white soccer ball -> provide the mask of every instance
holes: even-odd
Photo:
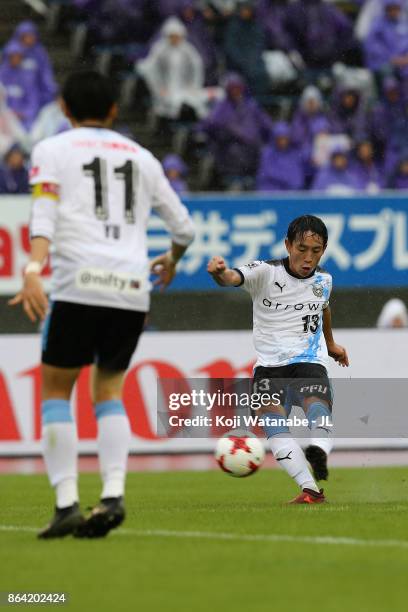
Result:
[[[237,477],[245,477],[250,475],[257,471],[264,461],[265,453],[264,448],[260,440],[252,435],[239,435],[229,434],[218,440],[215,452],[215,457],[221,469],[232,476]]]

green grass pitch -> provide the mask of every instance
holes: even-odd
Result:
[[[54,501],[45,476],[4,475],[0,476],[0,591],[41,592],[66,591],[70,602],[61,608],[71,611],[107,611],[226,612],[289,611],[405,612],[408,608],[408,470],[403,468],[333,469],[326,490],[330,504],[319,506],[286,506],[284,502],[294,496],[297,489],[283,472],[265,469],[248,479],[235,479],[219,472],[133,473],[128,476],[127,499],[128,518],[123,527],[102,540],[86,541],[69,539],[38,542],[30,528],[42,527],[50,517]],[[98,475],[86,474],[80,480],[82,506],[86,508],[97,500],[100,488]]]

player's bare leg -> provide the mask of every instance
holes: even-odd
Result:
[[[44,539],[64,536],[70,534],[84,520],[79,510],[77,458],[77,436],[76,427],[72,417],[69,402],[73,386],[80,372],[80,368],[61,368],[43,364],[42,369],[43,390],[42,405],[42,431],[43,453],[49,479],[56,492],[56,509],[55,514],[49,525],[37,535]]]
[[[311,432],[310,443],[305,451],[306,457],[312,467],[314,476],[316,480],[328,480],[328,469],[327,464],[328,456],[331,451],[333,446],[331,421],[332,417],[328,402],[317,397],[307,397],[303,403],[303,407],[305,414],[308,419]]]
[[[122,390],[125,371],[111,371],[94,366],[92,370],[91,385],[91,392],[98,424],[98,450],[103,487],[100,503],[95,506],[83,525],[74,533],[78,537],[103,537],[113,528],[121,524],[126,516],[123,501],[125,483],[127,459],[130,441],[130,428],[128,419],[122,403]]]

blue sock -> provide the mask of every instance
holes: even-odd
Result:
[[[276,413],[268,412],[260,415],[260,419],[264,420],[265,424],[262,428],[265,434],[268,439],[274,436],[281,434],[291,434],[287,425],[287,417]],[[268,424],[268,420],[274,422]]]
[[[70,403],[68,400],[60,399],[49,399],[43,401],[41,409],[42,413],[42,421],[43,425],[47,425],[52,423],[73,422],[70,407]]]
[[[331,420],[332,415],[330,410],[327,405],[322,402],[314,402],[308,407],[307,417],[309,424],[309,429],[316,429],[321,428],[327,430],[329,429],[322,424],[324,418],[327,417]]]
[[[107,400],[102,402],[95,404],[95,415],[98,420],[103,417],[111,415],[126,415],[122,400]]]

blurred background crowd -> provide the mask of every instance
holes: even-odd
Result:
[[[384,189],[408,189],[408,0],[325,1],[319,0],[27,0],[33,20],[22,20],[1,43],[0,84],[0,193],[27,193],[27,158],[35,142],[71,127],[58,106],[58,86],[68,70],[55,69],[54,59],[63,53],[70,58],[68,69],[92,66],[111,76],[120,95],[121,113],[117,129],[148,146],[161,158],[167,176],[179,193],[191,190],[211,190],[277,192],[299,190],[312,190],[329,193],[376,193]],[[55,42],[63,41],[64,50]]]

